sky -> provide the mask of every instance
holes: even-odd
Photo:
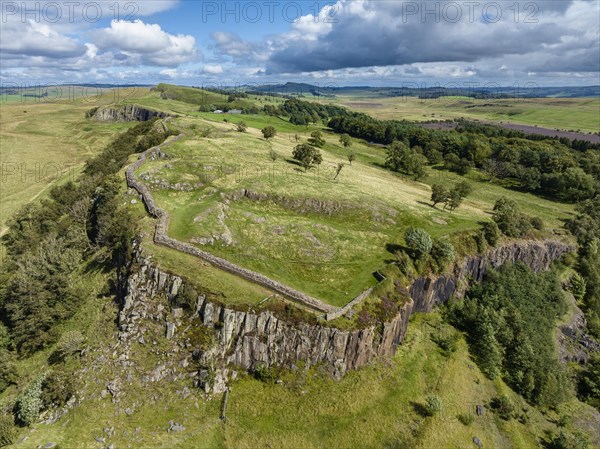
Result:
[[[172,0],[112,1],[1,1],[0,44],[0,80],[3,85],[27,85],[61,83],[154,84],[161,82],[200,86],[224,86],[304,82],[326,87],[356,85],[429,87],[438,85],[454,87],[600,85],[600,0],[490,1],[461,1],[341,0],[336,2],[300,1],[209,1]]]

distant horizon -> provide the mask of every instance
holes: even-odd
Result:
[[[356,84],[341,84],[333,87],[331,82],[326,82],[321,84],[302,81],[288,81],[256,83],[247,83],[207,82],[204,86],[193,83],[177,82],[168,82],[164,81],[141,83],[118,83],[96,82],[92,81],[84,82],[57,82],[45,83],[5,81],[0,84],[0,89],[36,87],[69,86],[96,86],[133,87],[145,87],[156,86],[160,84],[166,84],[187,87],[212,88],[214,86],[223,86],[226,88],[236,87],[261,86],[276,86],[290,84],[303,84],[326,89],[361,88],[394,89],[431,89],[435,88],[454,89],[470,89],[474,90],[483,89],[509,89],[521,87],[525,88],[526,85],[485,85],[493,83],[486,83],[479,85],[469,85],[461,86],[456,82],[449,82],[444,85],[440,83],[434,83],[428,84],[425,82],[413,81],[405,83],[407,85],[378,85]],[[584,84],[580,85],[566,84],[562,85],[556,84],[542,85],[535,83],[528,83],[527,88],[543,88],[547,89],[556,88],[600,88],[600,84]],[[446,86],[452,84],[454,86]]]

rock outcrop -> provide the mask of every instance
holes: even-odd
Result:
[[[370,362],[377,356],[392,356],[404,337],[412,310],[412,301],[408,300],[394,319],[382,326],[346,331],[331,327],[301,322],[291,322],[278,318],[271,311],[239,311],[207,300],[204,295],[199,295],[192,318],[198,317],[202,325],[214,330],[214,346],[197,354],[202,366],[223,366],[232,365],[249,370],[262,366],[281,366],[290,367],[302,360],[308,366],[322,364],[333,377],[341,377],[349,370],[358,368]],[[129,277],[127,292],[119,317],[119,324],[122,340],[137,341],[140,337],[138,323],[141,318],[163,319],[168,338],[176,337],[178,326],[170,322],[162,308],[158,311],[160,316],[153,312],[153,299],[158,295],[164,295],[171,300],[176,296],[182,284],[182,278],[157,269],[148,259],[138,256],[139,270]]]
[[[482,281],[489,268],[496,268],[507,262],[522,262],[536,272],[547,270],[552,262],[568,252],[575,251],[575,247],[558,241],[551,240],[537,241],[531,240],[527,241],[520,241],[490,249],[482,255],[468,257],[462,262],[456,264],[450,274],[416,278],[409,288],[409,293],[415,304],[415,311],[422,312],[429,312],[436,306],[448,300],[453,296],[462,297],[471,283]]]
[[[93,109],[88,112],[88,116],[94,120],[101,121],[145,121],[150,120],[156,117],[165,118],[172,116],[170,114],[160,111],[156,111],[133,104],[129,104],[118,107],[102,107]]]
[[[180,330],[190,326],[193,319],[198,318],[197,324],[211,329],[215,337],[212,347],[195,351],[201,366],[218,367],[219,387],[211,387],[213,392],[225,387],[225,369],[232,366],[248,370],[273,366],[294,367],[300,360],[307,366],[321,365],[333,376],[339,378],[348,371],[359,368],[382,356],[392,356],[405,336],[410,316],[416,311],[427,311],[454,295],[462,295],[470,282],[481,281],[488,267],[496,267],[506,262],[521,261],[537,271],[547,269],[551,262],[573,248],[559,242],[547,241],[543,242],[519,242],[494,249],[484,255],[467,258],[464,263],[457,265],[451,275],[417,279],[407,290],[410,294],[397,316],[387,323],[362,329],[344,330],[324,325],[290,321],[277,317],[270,311],[238,310],[209,301],[204,295],[198,296],[192,316],[185,323],[178,308],[169,314],[161,305],[157,311],[154,306],[157,297],[161,296],[172,302],[184,283],[181,277],[162,271],[140,253],[136,257],[137,271],[129,277],[127,293],[118,319],[123,341],[137,341],[144,336],[139,333],[139,321],[146,318],[164,323],[165,335],[170,339],[177,339]]]

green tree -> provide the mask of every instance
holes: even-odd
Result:
[[[449,195],[449,191],[442,185],[438,184],[434,184],[431,186],[432,192],[431,196],[432,206],[434,209],[436,205],[440,203],[446,203],[448,199]]]
[[[493,220],[495,221],[502,233],[510,237],[520,237],[526,234],[531,228],[531,224],[529,218],[519,212],[515,201],[505,197],[503,197],[496,201],[493,210]]]
[[[321,164],[322,160],[322,156],[320,151],[312,146],[307,144],[300,144],[295,147],[293,154],[293,158],[298,161],[306,171],[312,166]]]
[[[431,251],[431,255],[437,266],[439,271],[443,270],[454,260],[455,254],[455,248],[451,243],[444,240],[434,240]]]
[[[311,138],[308,139],[308,143],[313,146],[316,147],[322,147],[325,145],[325,141],[322,136],[322,132],[318,130],[316,130],[311,133]]]
[[[247,128],[247,124],[245,122],[241,121],[236,126],[236,130],[239,132],[246,132]]]
[[[425,230],[418,228],[409,228],[404,235],[404,239],[412,257],[416,259],[420,258],[429,254],[432,248],[433,244],[432,240],[430,236]]]
[[[483,314],[479,322],[473,342],[474,353],[476,354],[478,364],[482,372],[490,379],[494,379],[500,375],[502,364],[502,353],[501,348],[496,338],[494,328],[487,314]]]
[[[351,163],[355,160],[356,156],[355,152],[354,151],[350,151],[347,156],[348,161],[351,166],[353,164]]]
[[[579,373],[577,387],[579,397],[600,410],[600,355],[596,354],[591,357],[584,369]]]
[[[496,246],[501,236],[501,232],[496,222],[492,221],[490,222],[484,222],[482,225],[482,230],[484,237],[488,244],[492,246]]]
[[[275,128],[272,126],[268,126],[264,128],[261,131],[265,139],[267,140],[276,136],[277,132]]]
[[[398,141],[394,141],[388,148],[385,166],[392,171],[403,173],[416,179],[422,179],[426,174],[425,167],[427,160],[424,155],[411,151],[405,143]]]
[[[352,140],[349,134],[345,133],[343,134],[341,134],[339,140],[345,149],[346,148],[350,147],[352,143]]]

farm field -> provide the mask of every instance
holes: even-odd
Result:
[[[15,211],[25,204],[43,196],[54,183],[75,180],[85,161],[105,146],[115,134],[131,127],[133,123],[104,123],[85,120],[85,113],[94,106],[112,103],[117,98],[130,95],[134,96],[138,94],[136,89],[131,91],[108,92],[93,98],[80,98],[71,100],[23,102],[19,101],[0,103],[0,167],[2,167],[0,214],[0,234],[5,232],[6,222]]]
[[[574,99],[550,98],[522,99],[475,99],[467,97],[441,97],[437,99],[420,99],[416,97],[368,98],[341,96],[331,100],[357,111],[366,113],[380,119],[388,119],[418,121],[441,120],[464,118],[497,123],[509,123],[531,125],[553,129],[580,131],[586,133],[600,133],[600,98],[578,98]]]

